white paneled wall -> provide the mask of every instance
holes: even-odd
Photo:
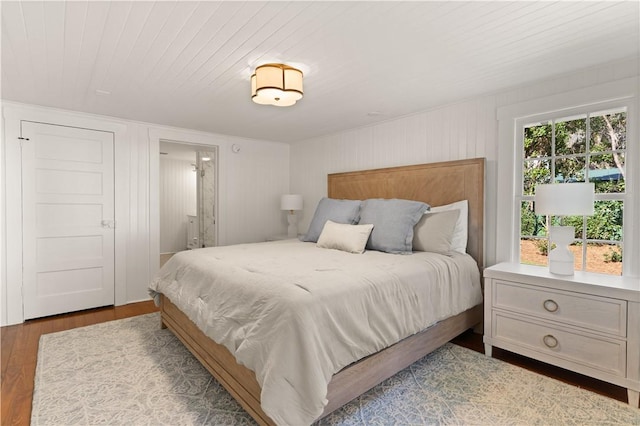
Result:
[[[326,194],[327,173],[477,157],[485,157],[487,161],[485,216],[485,264],[490,265],[495,258],[497,244],[510,243],[496,240],[497,186],[497,161],[499,149],[495,108],[639,75],[638,58],[632,58],[497,93],[475,98],[382,123],[296,143],[292,145],[226,136],[25,105],[7,103],[3,105],[4,119],[3,148],[9,137],[15,144],[21,119],[92,128],[122,128],[116,140],[116,212],[119,216],[117,230],[126,242],[122,249],[126,261],[116,267],[116,289],[125,288],[124,295],[116,296],[117,304],[147,298],[147,285],[158,265],[159,235],[158,169],[159,165],[158,145],[160,139],[219,147],[219,228],[218,245],[265,240],[267,236],[285,232],[287,218],[279,209],[279,196],[285,193],[303,193],[304,203],[299,230],[305,233],[319,199]],[[21,306],[19,272],[9,259],[6,249],[3,253],[1,325],[21,321],[18,308],[6,309]],[[18,208],[8,196],[1,201],[7,213],[2,228],[8,231],[21,225],[12,212]],[[11,165],[21,160],[4,155],[2,167],[7,170],[5,194],[12,194]],[[231,150],[232,144],[241,148],[237,154]],[[13,248],[11,240],[6,245]]]
[[[495,262],[496,244],[510,243],[496,241],[497,185],[498,127],[496,112],[498,107],[591,86],[638,75],[638,58],[631,58],[626,60],[587,69],[548,80],[535,82],[512,90],[479,97],[378,124],[295,143],[291,148],[291,192],[303,194],[305,203],[299,226],[300,232],[305,232],[312,218],[317,202],[327,193],[327,174],[338,172],[479,157],[486,157],[485,222],[485,246],[486,266]]]
[[[197,174],[193,165],[196,161],[194,152],[194,161],[179,160],[160,157],[159,179],[160,223],[160,253],[173,253],[187,249],[187,215],[197,215],[197,190],[196,185]]]
[[[495,168],[497,130],[495,97],[484,97],[452,105],[372,126],[297,143],[291,146],[291,191],[304,194],[305,202],[299,230],[304,233],[307,229],[318,201],[327,193],[327,174],[338,172],[480,157],[488,158],[488,168]]]
[[[224,231],[228,234],[222,241],[223,235],[219,235],[218,244],[222,245],[260,241],[264,241],[267,236],[285,233],[287,227],[286,214],[280,210],[280,196],[289,192],[289,146],[276,143],[265,142],[257,144],[241,144],[241,152],[233,153],[230,147],[220,152],[220,163],[225,159],[227,178],[236,184],[226,194],[225,203],[219,198],[220,205],[225,204],[227,214]]]
[[[289,193],[289,144],[249,139],[117,119],[109,117],[2,101],[3,120],[2,148],[10,141],[12,148],[7,156],[3,150],[2,164],[4,183],[11,189],[3,192],[2,204],[10,214],[2,216],[1,230],[13,230],[2,237],[15,253],[2,250],[1,291],[0,326],[22,322],[20,215],[20,168],[19,149],[14,149],[19,142],[20,121],[25,120],[110,131],[116,134],[115,162],[116,174],[116,305],[149,298],[147,287],[159,265],[160,240],[159,235],[159,139],[198,145],[219,146],[218,195],[218,245],[262,241],[269,235],[280,234],[286,231],[286,219],[279,209],[280,194]],[[236,153],[230,148],[236,144],[241,150]]]
[[[132,123],[127,153],[129,157],[129,178],[127,191],[121,194],[116,193],[116,203],[125,197],[129,212],[126,223],[127,243],[126,251],[128,255],[126,263],[126,287],[127,291],[126,298],[127,302],[144,299],[145,282],[151,278],[151,265],[154,257],[150,251],[150,239],[153,235],[150,228],[151,201],[149,180],[151,167],[147,125]]]

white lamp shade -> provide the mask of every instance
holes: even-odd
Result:
[[[581,216],[594,214],[594,183],[563,183],[561,184],[544,184],[536,185],[535,192],[535,210],[536,214],[545,215],[570,216],[576,215]]]
[[[281,210],[302,210],[303,206],[303,200],[302,195],[296,194],[286,194],[281,196]]]

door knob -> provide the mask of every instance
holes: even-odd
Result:
[[[114,229],[116,226],[116,221],[114,220],[103,220],[102,219],[101,224],[103,228]]]

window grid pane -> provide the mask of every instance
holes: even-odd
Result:
[[[625,152],[610,152],[608,153],[590,155],[588,175],[589,173],[589,181],[595,184],[596,193],[625,193]]]
[[[555,140],[554,155],[580,154],[584,154],[588,151],[586,145],[587,139],[587,115],[571,119],[564,119],[555,121]]]
[[[575,242],[569,247],[575,256],[575,269],[619,275],[622,271],[622,218],[625,183],[626,110],[618,110],[553,119],[547,122],[523,126],[523,152],[520,221],[520,263],[547,265],[547,218],[534,214],[533,199],[536,185],[553,182],[564,183],[589,181],[595,183],[596,193],[595,213],[592,217],[549,217],[550,225],[575,226]]]

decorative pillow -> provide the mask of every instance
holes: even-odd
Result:
[[[361,202],[358,200],[341,200],[324,197],[319,202],[308,230],[302,241],[309,242],[317,242],[326,221],[330,220],[337,223],[350,224],[354,224],[358,222],[358,216]]]
[[[459,210],[460,212],[454,231],[451,250],[462,253],[466,253],[468,234],[468,201],[466,200],[461,201],[441,206],[432,207],[429,212],[438,212],[452,210]]]
[[[429,205],[422,202],[398,199],[370,199],[363,201],[360,213],[360,224],[373,224],[374,226],[366,248],[390,253],[403,254],[412,253],[413,228],[425,212],[429,209]]]
[[[427,211],[418,222],[414,228],[413,247],[413,251],[423,251],[447,254],[452,251],[452,239],[456,223],[460,214],[460,210],[452,210],[432,213]]]
[[[367,242],[374,225],[370,224],[359,225],[343,224],[338,223],[328,220],[325,224],[317,242],[317,246],[322,248],[335,249],[358,254],[363,253]]]

